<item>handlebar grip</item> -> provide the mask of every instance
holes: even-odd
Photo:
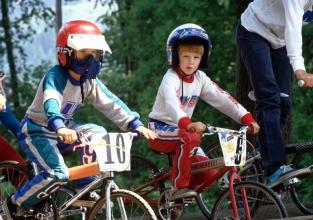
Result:
[[[303,80],[299,80],[297,83],[299,87],[303,87],[305,85],[305,81]]]

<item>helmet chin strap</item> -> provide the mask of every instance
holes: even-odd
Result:
[[[190,75],[185,73],[180,67],[178,64],[178,70],[182,75],[181,79],[182,83],[181,90],[181,95],[180,99],[181,103],[183,103],[184,87],[184,78],[187,77],[192,77],[197,71],[197,70],[195,71],[191,74]],[[177,72],[177,69],[176,70]]]

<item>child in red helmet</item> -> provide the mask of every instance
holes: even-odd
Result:
[[[111,51],[100,30],[96,25],[90,22],[81,20],[76,20],[64,24],[59,31],[57,37],[57,52],[59,64],[55,66],[46,72],[41,81],[34,99],[25,116],[20,126],[18,137],[24,151],[30,159],[36,163],[43,171],[27,182],[10,197],[6,201],[4,207],[7,214],[7,219],[16,219],[21,211],[17,211],[17,206],[22,207],[25,211],[29,209],[52,191],[53,191],[59,186],[66,183],[69,177],[68,169],[60,152],[65,148],[73,146],[73,144],[78,138],[76,134],[82,132],[85,134],[102,133],[107,131],[102,127],[94,124],[87,124],[79,123],[73,120],[73,116],[84,103],[85,99],[89,99],[94,106],[116,124],[122,131],[132,130],[136,130],[142,134],[145,138],[155,138],[156,136],[152,131],[144,127],[139,119],[139,115],[135,112],[132,112],[121,100],[109,91],[96,77],[100,70],[104,53]],[[88,163],[95,160],[94,155],[89,149],[84,149],[81,160],[82,163]],[[57,136],[62,136],[66,145],[59,145],[57,142]],[[85,180],[80,186],[85,185],[89,180]]]
[[[205,75],[199,68],[204,68],[207,64],[211,48],[211,42],[205,30],[199,26],[194,24],[184,24],[174,29],[168,37],[167,46],[167,52],[168,60],[172,67],[166,72],[160,85],[152,111],[149,115],[149,128],[153,130],[158,134],[158,138],[149,142],[153,150],[164,153],[173,153],[172,185],[173,185],[169,199],[173,200],[188,197],[192,197],[196,196],[196,192],[192,189],[195,185],[200,184],[207,178],[209,178],[216,173],[216,170],[211,170],[195,176],[191,176],[191,162],[207,160],[207,158],[203,151],[199,146],[201,139],[201,135],[204,131],[206,127],[202,122],[192,122],[191,119],[194,109],[199,99],[203,100],[239,123],[251,126],[255,135],[258,131],[259,127],[250,113],[231,96],[220,88]]]

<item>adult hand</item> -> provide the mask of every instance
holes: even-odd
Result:
[[[206,125],[204,123],[200,122],[194,122],[190,124],[189,124],[186,129],[189,132],[195,133],[202,134],[206,128]]]
[[[63,127],[65,128],[59,128],[57,131],[57,136],[61,136],[63,139],[63,143],[68,144],[73,144],[76,140],[77,142],[78,138],[77,134],[75,130],[70,129]]]
[[[143,126],[140,126],[135,129],[137,131],[147,139],[156,139],[158,136],[155,132]]]
[[[308,73],[304,70],[303,70],[300,69],[295,71],[295,75],[298,81],[301,80],[305,81],[304,82],[304,87],[313,88],[313,75],[312,73]]]
[[[252,122],[249,126],[249,128],[247,132],[249,134],[253,134],[254,135],[258,133],[260,129],[260,128],[257,122]]]
[[[0,93],[0,111],[4,111],[6,106],[6,98],[2,95]]]

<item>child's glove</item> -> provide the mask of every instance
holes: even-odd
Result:
[[[190,123],[187,127],[186,129],[188,132],[201,134],[205,131],[206,127],[206,125],[204,123],[200,122],[192,122],[194,123]]]
[[[135,129],[137,131],[147,139],[151,139],[153,140],[157,138],[158,137],[156,133],[153,131],[143,126],[140,126]]]
[[[254,135],[258,133],[260,129],[260,128],[257,122],[252,122],[249,126],[249,128],[247,132],[249,134],[253,134]]]

